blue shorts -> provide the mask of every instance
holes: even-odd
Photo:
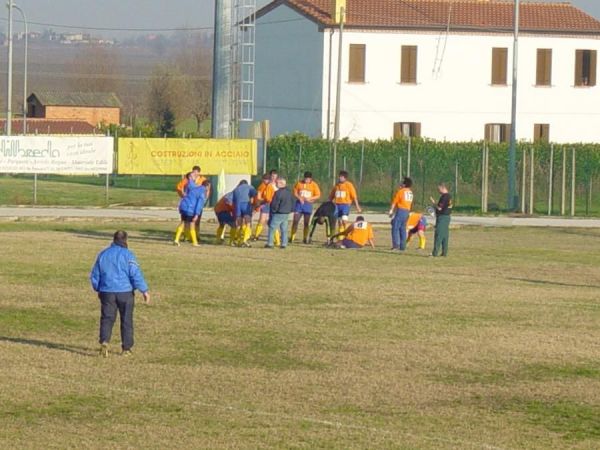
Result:
[[[234,217],[236,218],[248,216],[252,216],[252,206],[250,202],[242,202],[244,203],[235,204],[234,207]]]
[[[217,218],[220,225],[226,225],[233,226],[234,224],[234,220],[233,215],[229,212],[223,211],[225,212],[222,212],[216,213]]]
[[[294,211],[294,213],[301,214],[308,214],[308,215],[312,214],[313,208],[313,204],[308,202],[301,203],[298,201],[296,201]]]
[[[337,204],[337,217],[340,218],[343,216],[349,216],[350,212],[350,204]]]
[[[358,248],[362,248],[362,246],[353,241],[349,239],[343,239],[341,243],[345,248],[354,249]]]
[[[266,204],[261,205],[259,209],[260,214],[270,214],[270,204],[268,203],[264,203]]]
[[[193,217],[195,216],[190,216],[183,213],[180,214],[181,218],[181,221],[186,223],[190,223],[193,221]]]

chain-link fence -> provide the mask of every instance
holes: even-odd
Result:
[[[478,142],[460,143],[437,142],[418,139],[409,140],[352,142],[342,141],[336,144],[322,139],[311,139],[303,135],[280,136],[270,141],[268,146],[267,167],[276,169],[290,180],[298,180],[307,169],[324,190],[330,189],[339,170],[346,169],[358,189],[361,202],[375,208],[387,205],[403,175],[413,178],[416,208],[426,207],[430,196],[435,196],[437,183],[446,182],[454,195],[456,209],[461,212],[502,212],[508,209],[508,145]],[[600,145],[564,145],[520,143],[517,149],[517,206],[522,212],[532,214],[600,215],[600,196],[593,195],[600,171]]]

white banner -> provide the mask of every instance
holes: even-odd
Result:
[[[27,173],[50,174],[100,174],[113,173],[113,152],[114,146],[112,137],[89,137],[15,136],[0,136],[0,173]]]

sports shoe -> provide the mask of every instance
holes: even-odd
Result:
[[[263,247],[266,249],[272,249],[275,248],[271,245],[268,245],[268,244]]]
[[[197,243],[193,243],[192,246],[195,247],[200,247],[200,244]]]
[[[132,351],[130,349],[128,350],[123,350],[121,354],[121,356],[128,357],[129,357],[133,355]]]
[[[180,242],[176,241],[173,241],[173,245],[179,247],[180,247]]]
[[[109,356],[109,343],[105,342],[103,343],[101,343],[100,351],[99,352],[101,357],[106,358]]]
[[[303,244],[309,244],[309,243],[308,239],[303,239]]]
[[[246,242],[242,242],[241,247],[247,248],[251,248],[251,244],[249,242],[245,241]]]

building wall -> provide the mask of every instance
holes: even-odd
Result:
[[[50,106],[45,106],[45,118],[50,119],[60,119],[83,120],[95,126],[96,126],[102,123],[111,124],[120,124],[120,108],[84,107]]]
[[[321,132],[323,61],[323,40],[317,26],[286,6],[281,6],[257,20],[256,41],[255,120],[271,120],[271,134],[275,135],[297,131],[313,136],[320,136]]]
[[[384,138],[393,138],[393,122],[420,122],[422,136],[438,140],[460,141],[483,140],[486,123],[510,123],[512,64],[512,36],[507,34],[489,35],[451,34],[447,39],[445,53],[439,72],[434,72],[437,50],[442,51],[446,35],[437,33],[385,32],[367,32],[351,31],[344,33],[343,48],[341,136],[354,140]],[[592,49],[600,51],[600,39],[522,35],[520,40],[519,67],[517,139],[533,141],[534,123],[550,124],[550,139],[554,142],[600,142],[600,87],[574,87],[575,49]],[[366,83],[348,83],[348,56],[350,44],[366,44]],[[417,85],[400,84],[401,45],[418,45]],[[536,87],[536,56],[538,48],[553,48],[552,87]],[[508,47],[507,86],[491,86],[492,47]],[[332,98],[335,99],[338,36],[336,32],[333,49],[333,73]],[[327,78],[323,82],[323,133],[326,129],[327,91]],[[326,74],[329,58],[328,45],[324,45],[323,59]],[[321,35],[324,42],[328,41],[328,32]]]

